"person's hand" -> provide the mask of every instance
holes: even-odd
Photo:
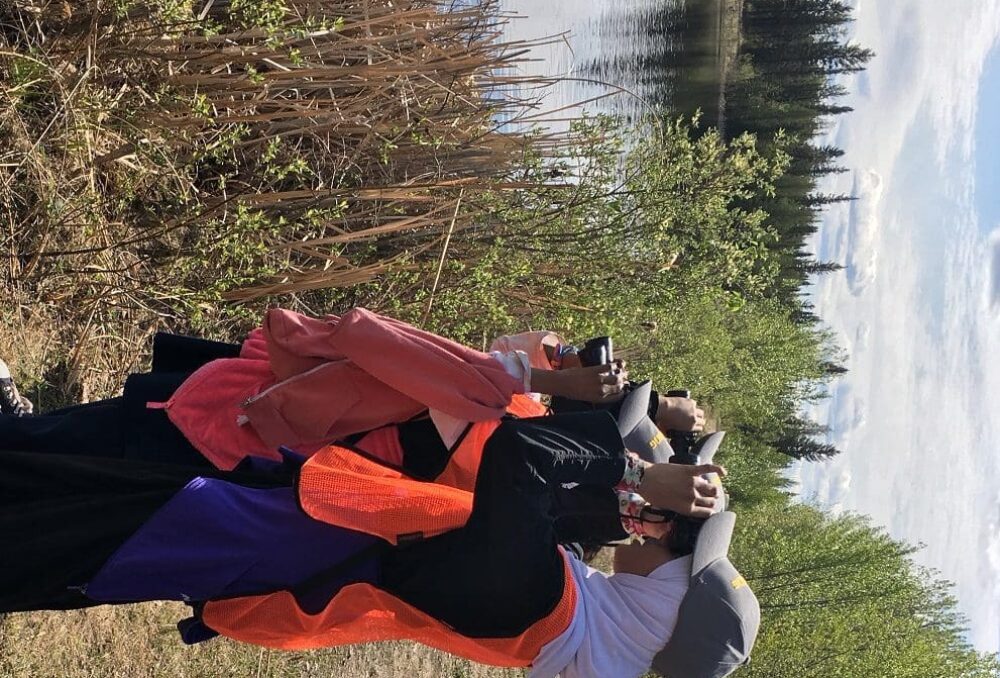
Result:
[[[720,493],[717,486],[702,476],[715,472],[722,478],[727,473],[723,467],[712,464],[706,464],[694,466],[677,464],[663,463],[651,464],[646,467],[642,481],[636,491],[648,502],[654,506],[673,511],[680,514],[698,518],[708,518],[715,512],[716,498]]]
[[[534,392],[594,403],[600,403],[617,400],[622,397],[628,375],[623,362],[617,361],[612,365],[605,365],[550,371],[533,369],[531,375],[531,388]]]
[[[623,396],[624,390],[628,375],[623,362],[617,360],[614,364],[563,369],[557,373],[560,377],[559,392],[551,395],[560,395],[571,399],[595,403],[599,403],[616,400]]]
[[[674,430],[679,431],[692,431],[699,432],[704,429],[705,421],[705,414],[702,408],[698,407],[694,399],[678,397],[660,396],[656,416],[656,425],[662,431]]]

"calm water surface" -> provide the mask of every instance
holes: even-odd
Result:
[[[678,14],[684,3],[680,0],[629,0],[625,2],[605,0],[502,0],[501,7],[505,13],[519,15],[508,23],[506,37],[508,41],[529,40],[558,37],[554,43],[535,47],[530,54],[531,61],[520,64],[517,71],[530,76],[571,78],[546,88],[541,94],[543,109],[550,111],[572,106],[569,113],[558,112],[559,118],[578,113],[582,110],[574,105],[602,95],[617,92],[607,99],[584,105],[587,111],[634,114],[650,103],[662,103],[669,97],[673,70],[672,55],[679,53]],[[553,123],[554,128],[564,127],[566,123]]]

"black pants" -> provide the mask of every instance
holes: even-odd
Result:
[[[0,416],[0,451],[16,451],[47,454],[123,459],[141,459],[145,461],[209,467],[209,463],[170,422],[163,410],[147,409],[141,397],[126,396],[74,406],[36,416],[20,417]],[[178,386],[183,377],[174,379],[160,375],[133,375],[130,380],[156,381],[162,385]]]
[[[0,451],[0,574],[0,612],[40,609],[70,609],[95,605],[78,588],[91,579],[115,550],[194,477],[218,477],[252,487],[289,487],[294,480],[290,473],[229,472],[171,464],[158,464],[132,460]]]
[[[211,360],[238,356],[240,346],[175,335],[160,333],[154,337],[152,372],[147,374],[134,374],[127,379],[121,397],[69,407],[36,416],[22,417],[0,416],[0,451],[13,451],[137,460],[209,468],[209,464],[172,424],[162,410],[149,409],[146,403],[166,401],[192,372]]]
[[[210,360],[238,355],[238,346],[160,333],[154,338],[153,369],[151,374],[132,375],[125,384],[123,396],[22,418],[0,415],[0,561],[0,612],[34,609],[72,609],[94,604],[74,587],[87,581],[114,551],[166,501],[195,476],[215,473],[213,466],[171,424],[162,410],[147,409],[146,402],[166,400],[191,372]]]

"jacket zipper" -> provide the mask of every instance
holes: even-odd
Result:
[[[283,380],[276,383],[257,394],[246,398],[241,405],[241,408],[245,409],[258,400],[266,396],[271,392],[279,387],[283,387],[297,380],[305,377],[321,369],[328,367],[334,361],[328,361],[306,371]]]

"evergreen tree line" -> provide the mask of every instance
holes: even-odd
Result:
[[[781,253],[782,273],[776,282],[775,298],[792,299],[810,276],[840,269],[838,262],[818,262],[804,248],[806,240],[816,231],[822,211],[831,204],[852,199],[848,195],[823,195],[816,190],[822,177],[847,170],[838,163],[844,152],[840,148],[813,142],[833,117],[852,110],[838,102],[848,91],[836,78],[863,70],[874,52],[848,41],[847,32],[853,17],[851,7],[841,0],[748,0],[743,10],[743,40],[738,70],[726,85],[724,118],[727,137],[752,132],[762,145],[781,143],[792,159],[785,174],[776,182],[774,194],[756,194],[748,203],[767,212],[778,237],[773,246]],[[808,307],[795,308],[799,321],[813,323],[817,320]]]
[[[740,299],[773,301],[792,323],[802,326],[808,334],[822,335],[819,318],[800,292],[810,277],[840,270],[840,262],[817,261],[805,244],[818,228],[822,212],[831,205],[851,200],[853,196],[822,194],[817,186],[825,176],[846,171],[840,164],[843,150],[814,141],[834,116],[851,111],[839,101],[848,92],[836,77],[864,69],[873,52],[848,42],[847,31],[853,18],[851,7],[841,0],[747,0],[743,8],[740,56],[723,84],[703,75],[714,70],[718,48],[705,37],[712,35],[718,20],[711,2],[664,3],[655,9],[631,8],[621,10],[618,22],[634,27],[648,51],[607,58],[590,66],[595,76],[609,80],[629,82],[668,117],[679,112],[690,116],[700,109],[699,128],[706,133],[718,125],[724,141],[731,143],[750,135],[756,140],[757,153],[770,158],[781,157],[781,171],[764,187],[734,197],[732,207],[744,222],[732,224],[732,233],[743,232],[739,237],[725,236],[730,244],[742,238],[742,251],[755,250],[753,266],[740,268],[748,275],[734,276],[724,287]],[[740,432],[794,459],[819,460],[839,454],[839,449],[825,441],[826,427],[801,417],[801,402],[787,398],[776,416],[736,424]],[[832,378],[846,371],[839,356],[830,353],[820,364],[821,378]],[[679,264],[704,260],[706,251],[690,252]],[[715,248],[719,241],[708,237],[702,241]]]
[[[731,139],[743,134],[754,135],[763,153],[775,147],[789,156],[784,173],[775,180],[772,191],[757,191],[741,204],[746,210],[766,212],[772,236],[767,242],[776,272],[766,296],[786,306],[793,322],[817,328],[820,321],[800,292],[812,276],[841,270],[840,262],[817,261],[806,245],[819,226],[823,210],[836,203],[852,200],[852,196],[823,194],[818,187],[824,176],[847,171],[839,162],[844,150],[814,141],[834,117],[852,110],[838,101],[848,93],[837,77],[863,70],[874,52],[848,41],[847,32],[853,19],[852,8],[841,0],[748,0],[743,7],[741,48],[738,64],[724,85],[723,135]],[[741,423],[742,431],[766,439],[777,449],[790,457],[814,461],[835,456],[840,450],[821,439],[828,432],[825,426],[803,419],[796,411],[788,411],[776,427],[766,432]],[[847,370],[835,360],[821,366],[831,379]]]

